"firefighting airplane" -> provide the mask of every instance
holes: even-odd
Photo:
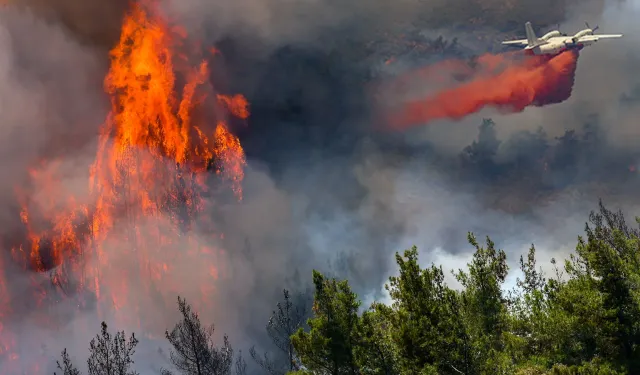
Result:
[[[569,49],[581,49],[594,43],[601,39],[621,38],[623,34],[593,34],[599,27],[597,26],[592,29],[586,21],[585,24],[587,28],[578,32],[572,36],[568,36],[557,30],[551,31],[539,38],[535,34],[530,22],[526,22],[525,27],[526,35],[527,39],[506,41],[502,42],[503,45],[517,47],[524,47],[525,53],[537,55],[554,55]]]

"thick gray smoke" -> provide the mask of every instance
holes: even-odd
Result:
[[[601,26],[601,32],[626,33],[623,41],[606,41],[582,52],[572,99],[565,103],[505,117],[488,111],[456,123],[447,122],[403,134],[382,133],[372,130],[368,92],[372,69],[384,76],[427,59],[411,45],[367,47],[388,33],[450,38],[459,37],[460,51],[480,53],[495,47],[491,41],[481,46],[468,30],[437,25],[431,30],[424,17],[452,3],[413,1],[322,1],[254,0],[232,1],[167,1],[165,10],[207,41],[215,42],[222,53],[214,67],[213,85],[225,92],[246,94],[253,112],[247,128],[237,129],[249,158],[242,202],[221,201],[211,213],[225,238],[218,243],[227,250],[219,260],[222,276],[213,284],[202,262],[184,261],[175,265],[181,279],[175,292],[195,301],[203,285],[215,287],[201,316],[205,323],[215,322],[219,335],[226,331],[237,350],[254,345],[270,351],[263,328],[283,289],[304,289],[314,268],[348,279],[366,301],[385,299],[381,286],[394,270],[393,254],[415,244],[420,248],[423,263],[438,262],[446,268],[463,268],[472,250],[466,243],[466,231],[490,236],[507,251],[513,265],[532,243],[538,245],[543,261],[568,254],[598,196],[611,205],[634,209],[637,204],[631,194],[639,179],[627,169],[637,161],[633,139],[638,136],[632,121],[638,109],[634,46],[640,41],[634,32],[638,11],[630,3],[587,11],[572,10],[560,30],[570,33],[582,26],[583,19]],[[105,47],[115,42],[122,5],[104,8],[62,0],[58,8],[32,1],[44,13],[2,8],[0,23],[0,71],[5,83],[0,91],[4,179],[0,184],[0,202],[17,208],[13,188],[25,179],[34,160],[61,160],[65,186],[71,189],[86,183],[86,165],[94,158],[94,135],[105,117],[107,104],[100,85],[105,71]],[[55,359],[66,346],[77,364],[83,365],[89,339],[99,330],[100,317],[91,306],[79,312],[72,298],[55,305],[50,314],[58,319],[56,331],[41,323],[29,304],[28,285],[32,276],[46,284],[47,276],[26,274],[4,261],[3,271],[11,276],[12,305],[21,307],[22,315],[4,324],[22,338],[20,361],[26,365],[42,358]],[[545,155],[556,172],[546,172],[537,159],[531,133],[542,127],[552,145],[568,129],[582,134],[584,125],[595,118],[601,135],[590,158],[561,144]],[[459,154],[477,138],[482,117],[494,117],[499,145],[490,161],[461,165]],[[166,344],[161,341],[143,341],[136,359],[138,371],[150,375],[165,363],[155,349]],[[150,303],[142,318],[171,328],[177,318],[173,307]],[[128,250],[116,246],[109,248],[116,270],[133,268]],[[0,216],[6,237],[11,238],[16,225],[16,210]],[[166,223],[160,220],[141,224],[142,234]],[[481,29],[496,38],[503,36],[489,25]],[[105,270],[105,279],[117,281],[118,272]],[[7,359],[0,359],[0,373],[7,373]],[[129,287],[143,299],[143,288],[133,285]],[[102,23],[79,21],[90,14]],[[207,233],[197,231],[191,235],[206,240]],[[111,327],[132,332],[137,326]],[[624,178],[611,171],[619,167]],[[44,195],[35,188],[33,197]]]
[[[3,251],[0,255],[3,281],[9,281],[0,293],[4,312],[9,307],[17,313],[2,320],[4,339],[9,331],[26,340],[19,353],[24,364],[42,357],[55,334],[38,325],[38,319],[30,313],[36,306],[35,299],[11,297],[32,295],[29,284],[49,281],[47,275],[30,275],[10,261],[9,252],[16,239],[23,240],[15,189],[20,188],[31,201],[40,201],[44,192],[28,187],[29,168],[40,163],[46,168],[57,161],[62,161],[60,170],[63,174],[77,170],[74,161],[83,159],[94,142],[95,133],[107,112],[101,88],[95,85],[95,77],[102,73],[103,63],[90,47],[80,47],[73,36],[56,25],[48,24],[28,10],[4,6],[0,11],[0,74],[4,82],[0,93],[0,113],[2,132],[0,143],[3,179],[0,183],[0,201],[4,208],[0,217],[2,224],[1,234]],[[9,374],[9,354],[3,350],[0,366],[0,372]]]

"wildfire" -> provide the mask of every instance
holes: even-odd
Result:
[[[96,157],[89,169],[86,199],[76,199],[75,192],[65,188],[56,175],[55,161],[34,169],[31,174],[31,183],[45,193],[36,199],[20,190],[18,196],[22,205],[21,219],[27,231],[28,242],[12,248],[13,259],[26,268],[42,272],[60,265],[52,278],[54,284],[71,277],[77,280],[73,287],[78,291],[90,291],[97,299],[99,312],[128,310],[118,318],[140,325],[140,316],[134,314],[145,301],[141,296],[174,302],[175,294],[170,289],[165,296],[157,290],[156,284],[173,281],[178,285],[177,275],[172,272],[180,258],[188,256],[198,257],[202,270],[193,270],[213,279],[219,274],[212,255],[215,245],[187,235],[193,230],[195,218],[207,205],[202,196],[211,184],[212,175],[227,183],[238,199],[242,199],[241,185],[244,175],[245,155],[239,140],[231,131],[227,123],[227,116],[248,119],[248,103],[242,95],[213,94],[208,82],[209,68],[205,59],[194,67],[189,65],[186,33],[160,16],[154,0],[134,2],[124,20],[120,40],[110,53],[111,65],[104,82],[106,92],[111,96],[111,111],[100,132]],[[0,308],[0,356],[11,351],[13,337],[2,326],[10,311]],[[0,304],[10,300],[10,291],[0,262]],[[132,290],[132,285],[140,285],[144,290]],[[207,109],[215,108],[212,116]],[[175,253],[178,246],[183,253]]]

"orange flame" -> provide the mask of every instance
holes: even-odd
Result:
[[[21,219],[28,232],[28,243],[12,248],[13,258],[25,267],[42,272],[69,261],[73,272],[80,276],[79,288],[96,294],[100,310],[119,311],[128,307],[118,318],[139,324],[140,316],[135,314],[144,302],[139,298],[158,298],[172,304],[177,289],[160,292],[154,285],[158,281],[174,280],[176,285],[180,284],[173,272],[178,259],[193,255],[202,266],[201,274],[213,280],[201,284],[210,286],[218,276],[214,246],[184,235],[192,228],[190,223],[205,206],[201,193],[207,190],[209,171],[226,181],[238,199],[242,199],[242,181],[244,177],[245,155],[239,140],[230,130],[223,115],[211,121],[201,108],[215,108],[243,120],[249,117],[248,103],[242,95],[208,95],[212,89],[208,84],[209,68],[205,60],[194,67],[188,67],[186,53],[180,53],[187,43],[185,31],[170,26],[159,14],[154,0],[133,3],[124,20],[120,41],[110,53],[111,65],[104,82],[106,91],[111,97],[111,111],[101,130],[96,157],[89,169],[88,197],[84,203],[63,187],[53,161],[32,171],[30,180],[45,194],[37,200],[18,190],[22,206]],[[10,350],[14,338],[2,329],[8,311],[0,307],[0,354]],[[0,304],[10,300],[9,287],[0,262]],[[142,283],[145,290],[134,297],[129,285]],[[174,248],[178,242],[189,247],[178,255]],[[52,277],[55,282],[63,279],[63,274]],[[113,248],[125,254],[115,255]]]
[[[200,174],[211,168],[231,182],[232,188],[241,200],[242,194],[241,185],[245,160],[244,152],[237,137],[230,133],[222,120],[213,127],[202,121],[195,125],[194,110],[206,101],[199,91],[208,80],[208,67],[205,61],[181,76],[176,77],[176,48],[183,43],[184,33],[173,31],[148,7],[135,5],[124,22],[120,43],[111,52],[111,68],[105,80],[106,89],[112,96],[112,111],[103,131],[96,161],[92,167],[91,190],[98,195],[90,229],[97,243],[97,255],[103,265],[111,264],[102,246],[108,239],[118,217],[125,216],[134,226],[142,221],[142,217],[155,217],[176,205],[183,205],[191,217],[203,208],[198,192],[207,189]],[[134,231],[126,236],[137,251],[140,273],[146,273],[152,278],[169,273],[170,259],[163,259],[157,250],[171,241],[158,232],[153,244],[147,244],[140,234]],[[249,116],[245,99],[239,95],[231,97],[218,95],[217,99],[227,104],[230,114],[245,119]],[[127,303],[126,280],[112,298],[116,307]],[[185,218],[175,214],[170,215],[178,223],[184,224]],[[179,90],[176,86],[180,77],[187,82]],[[149,265],[149,259],[158,259],[158,264]]]

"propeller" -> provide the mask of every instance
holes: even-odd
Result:
[[[593,34],[597,29],[598,31],[599,27],[597,24],[594,28],[591,28],[591,27],[587,21],[585,21],[586,28],[591,30],[591,34]],[[577,43],[577,39],[575,36],[571,38],[573,44]]]
[[[593,28],[590,27],[588,23],[588,22],[585,21],[585,24],[587,28],[592,30],[594,32],[599,29],[599,25],[597,25]]]

